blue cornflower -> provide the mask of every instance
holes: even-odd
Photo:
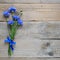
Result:
[[[22,25],[21,26],[23,25],[23,21],[20,19],[17,21],[18,25]]]
[[[3,41],[6,43],[9,43],[10,45],[11,50],[13,51],[14,50],[13,45],[15,45],[17,43],[15,42],[14,41],[9,38],[11,37],[7,37],[7,39]]]
[[[12,13],[16,12],[16,8],[12,6],[13,7],[11,7],[7,10],[11,13]]]
[[[5,11],[4,10],[3,15],[5,18],[9,18],[10,14],[8,11]]]
[[[13,20],[9,20],[8,23],[8,25],[13,25],[14,23],[14,21]]]
[[[20,19],[20,17],[16,15],[12,16],[13,20],[17,20],[16,21]]]

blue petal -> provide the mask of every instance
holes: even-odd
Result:
[[[8,23],[10,25],[14,24],[14,21],[13,20],[9,20]]]
[[[23,25],[23,21],[19,19],[18,21],[17,21],[19,25]]]
[[[6,40],[3,41],[6,43],[10,43],[11,41],[9,38],[8,36]]]
[[[11,42],[7,39],[3,41],[6,43],[8,43]]]
[[[12,18],[14,19],[12,20],[16,20],[20,19],[20,17],[16,15],[15,14]]]
[[[10,47],[13,52],[14,49],[13,45],[14,45],[17,43],[15,42],[14,41],[9,38],[11,37],[7,37],[7,39],[3,42],[7,43],[5,42],[10,43]]]
[[[15,43],[17,42],[13,42],[13,45],[17,44]]]
[[[14,41],[10,42],[10,45],[15,45],[16,43],[17,42],[12,42]]]
[[[7,11],[4,11],[3,14],[3,16],[8,18],[10,15],[11,14]]]
[[[16,12],[16,8],[12,6],[7,10],[11,13],[14,12]]]
[[[11,50],[13,51],[14,49],[12,45],[10,45]]]
[[[8,35],[7,39],[10,40],[10,37]]]

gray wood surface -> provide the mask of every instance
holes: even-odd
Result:
[[[36,58],[32,57],[22,57],[24,58],[20,57],[16,57],[12,58],[4,57],[2,58],[1,56],[0,60],[60,60],[60,58],[40,58],[34,57]]]
[[[7,57],[0,57],[0,60],[60,60],[60,58],[43,58],[31,57],[15,57],[11,58]]]
[[[6,21],[3,17],[3,11],[7,10],[10,6],[15,6],[16,7],[18,12],[20,13],[21,9],[23,12],[22,11],[23,14],[21,18],[25,21],[33,21],[31,20],[38,21],[42,21],[53,20],[57,20],[55,21],[60,20],[60,4],[0,4],[0,21]],[[5,8],[5,6],[6,6],[6,7]]]
[[[7,25],[6,22],[0,22],[0,60],[60,60],[60,25],[60,21],[57,20],[59,20],[60,20],[60,8],[60,4],[56,4],[59,3],[60,3],[60,0],[8,0],[10,1],[4,0],[0,0],[0,21],[6,21],[2,16],[3,11],[5,10],[11,6],[15,6],[20,13],[20,10],[24,11],[23,12],[23,14],[21,18],[24,22],[24,23],[23,27],[21,27],[19,28],[15,37],[16,44],[15,48],[14,53],[11,58],[9,57],[8,56],[7,49],[8,51],[8,44],[4,44],[4,38],[5,40],[8,35]],[[57,3],[55,4],[45,4],[47,3]],[[19,3],[23,3],[24,4],[19,4]],[[56,21],[51,21],[52,20],[56,20]],[[39,4],[42,3],[44,4]],[[55,58],[58,57],[59,57],[59,58]],[[48,21],[49,19],[50,21]]]
[[[24,37],[27,37],[28,34],[28,37],[36,38],[40,38],[38,39],[43,38],[60,38],[60,21],[56,22],[58,21],[49,21],[47,22],[24,22],[24,25],[21,29],[20,27],[18,31],[17,32],[17,37],[16,35],[17,40],[20,36]],[[7,35],[7,27],[5,22],[0,22],[0,39],[1,37],[5,38]]]
[[[40,3],[40,0],[8,0],[10,1],[4,0],[0,0],[0,3]]]
[[[15,39],[16,43],[16,44],[15,48],[14,53],[11,57],[60,57],[60,41],[58,40],[43,40],[39,39],[38,41],[38,39],[28,38],[26,37],[25,39],[21,38],[19,39]],[[7,48],[8,50],[8,45],[6,44],[4,44],[4,39],[1,39],[0,44],[0,57],[8,57]],[[48,41],[50,44],[50,46],[46,47],[45,46],[45,45]],[[52,55],[49,54],[50,52],[51,54]]]
[[[7,0],[9,1],[5,0],[0,0],[0,3],[60,3],[60,0]]]
[[[15,40],[17,43],[15,47],[15,49],[14,53],[12,57],[60,57],[60,40],[56,39],[49,39],[52,38],[60,38],[60,31],[59,33],[60,29],[60,22],[48,21],[50,22],[24,22],[24,23],[23,27],[20,27],[17,32],[15,39]],[[7,56],[7,51],[8,45],[6,44],[4,44],[4,39],[8,36],[7,32],[8,34],[6,22],[0,22],[0,57],[7,57],[8,55]],[[46,46],[47,43],[51,43],[50,44],[47,48]],[[41,39],[43,38],[47,38],[45,40]],[[50,51],[52,55],[48,54]]]

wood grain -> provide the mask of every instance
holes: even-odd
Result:
[[[0,3],[35,3],[33,4],[38,3],[40,3],[40,0],[8,0],[10,1],[4,0],[0,0]]]
[[[59,20],[60,20],[60,4],[15,4],[15,2],[17,3],[22,3],[23,2],[23,0],[21,0],[21,2],[19,2],[19,0],[14,1],[14,4],[12,4],[13,3],[13,0],[12,3],[11,3],[11,0],[10,0],[10,2],[7,1],[7,2],[4,0],[5,2],[4,3],[7,3],[7,4],[0,4],[0,21],[7,21],[3,18],[2,14],[4,10],[7,10],[10,6],[15,6],[17,9],[20,12],[21,9],[23,11],[23,14],[21,18],[23,20],[24,24],[23,27],[21,27],[18,30],[16,35],[15,40],[17,43],[16,43],[14,54],[12,55],[12,57],[22,57],[22,58],[10,58],[15,60],[15,59],[18,59],[19,60],[21,59],[21,60],[59,60],[60,58],[56,58],[56,57],[60,57],[60,21]],[[6,37],[8,36],[8,30],[7,30],[7,25],[6,22],[0,22],[0,58],[1,60],[9,59],[9,58],[1,58],[1,57],[8,57],[8,55],[7,55],[8,53],[7,52],[8,45],[7,44],[4,44],[4,39],[6,39]],[[59,0],[56,1],[57,0],[53,1],[53,0],[48,0],[49,1],[46,0],[43,2],[43,0],[30,0],[30,1],[29,0],[28,1],[26,0],[27,2],[25,2],[25,0],[24,0],[24,3],[40,3],[41,2],[41,3],[60,3],[60,2],[56,2]],[[45,58],[23,58],[23,57],[45,57]],[[49,46],[46,46],[47,43],[50,43],[50,45]],[[11,4],[8,4],[8,3],[11,3]],[[51,57],[51,58],[48,58],[48,57]],[[52,57],[55,57],[55,58],[52,58]],[[50,52],[51,54],[48,53]],[[3,3],[3,1],[1,1]],[[36,2],[36,1],[38,1]],[[5,6],[7,6],[5,7]],[[37,21],[35,22],[35,21]],[[46,2],[47,1],[47,2]],[[10,18],[11,19],[11,18]],[[51,21],[52,20],[52,21]],[[46,58],[47,57],[47,58]]]
[[[12,57],[60,57],[60,41],[58,40],[49,40],[35,39],[27,37],[26,36],[24,40],[24,37],[23,37],[19,39],[15,39],[16,43],[15,50],[14,51],[14,55],[13,53]],[[7,52],[8,46],[7,44],[4,44],[4,39],[0,39],[0,57],[8,57],[7,53],[8,54]],[[44,44],[48,43],[46,42],[49,42],[51,46],[43,48]],[[48,54],[50,51],[53,55]]]
[[[60,21],[56,22],[58,21],[49,21],[47,22],[24,22],[24,23],[23,27],[18,29],[16,39],[17,39],[21,36],[27,37],[28,34],[28,37],[37,38],[41,39],[39,38],[60,38]],[[6,22],[0,22],[0,39],[1,37],[4,38],[8,35],[7,32],[8,34]]]
[[[0,3],[60,3],[60,0],[8,0],[10,1],[4,0],[0,0]]]
[[[40,0],[42,4],[43,3],[60,3],[60,0]]]
[[[1,60],[60,60],[60,58],[43,58],[31,57],[10,57],[12,58],[6,57],[0,57]]]
[[[26,39],[22,39],[25,37],[19,39],[15,39],[16,43],[15,50],[14,51],[14,55],[13,53],[12,57],[60,57],[60,41],[58,40],[47,40],[35,39],[27,37],[24,38]],[[4,42],[4,39],[0,39],[0,57],[8,57],[7,53],[8,54],[7,52],[8,46],[7,44],[4,44],[3,40]],[[51,45],[51,46],[43,48],[41,47],[45,46],[43,45],[47,43],[48,41]],[[50,52],[54,55],[50,55],[49,53]]]
[[[12,58],[6,57],[0,57],[1,60],[60,60],[60,58],[43,58],[31,57],[12,57],[14,58],[10,57]]]
[[[55,40],[51,39],[51,40],[48,38],[60,38],[60,31],[59,33],[60,29],[60,22],[48,21],[50,22],[24,22],[24,23],[23,27],[20,27],[17,32],[15,39],[15,40],[17,43],[16,44],[14,53],[12,57],[60,57],[60,40],[56,39]],[[7,53],[8,55],[7,51],[8,45],[6,44],[4,44],[4,38],[5,40],[8,35],[7,32],[8,34],[6,22],[0,22],[0,57],[8,57]],[[47,44],[48,41],[50,44],[50,46],[46,47],[45,44]],[[47,53],[51,51],[53,54],[52,56],[51,56]],[[41,39],[45,37],[46,39],[45,40]]]
[[[60,4],[0,4],[0,21],[6,21],[3,17],[3,11],[7,10],[10,6],[14,6],[18,9],[16,10],[20,12],[20,10],[24,11],[22,12],[23,14],[21,18],[22,20],[27,21],[45,21],[52,20],[59,21],[60,19]],[[6,6],[6,7],[5,8],[5,6]]]

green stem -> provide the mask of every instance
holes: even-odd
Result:
[[[13,39],[14,41],[14,39],[16,32],[17,28],[17,24],[16,21],[15,22],[11,27],[9,35],[12,41]]]
[[[9,43],[8,50],[8,55],[11,56],[12,54],[12,52],[10,48],[10,44]]]
[[[11,54],[10,43],[8,46],[8,55],[11,56]],[[6,17],[6,21],[8,22],[8,19]],[[8,23],[7,22],[7,27],[8,27]],[[9,33],[9,28],[8,31]]]
[[[17,27],[17,23],[16,20],[12,26],[11,24],[11,28],[9,34],[9,35],[11,39],[11,40],[15,40],[14,39],[16,33]],[[8,55],[10,55],[11,57],[12,53],[12,52],[10,48],[10,44],[9,43],[8,51]]]
[[[10,44],[8,44],[8,55],[11,56],[12,54],[10,47]],[[9,28],[8,24],[7,22],[7,25]],[[8,28],[8,32],[9,34],[9,30]],[[8,23],[8,20],[7,21]]]

